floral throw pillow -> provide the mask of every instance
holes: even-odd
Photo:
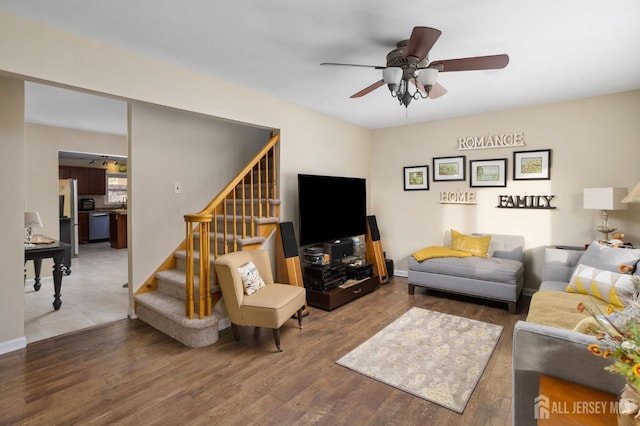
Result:
[[[250,261],[246,264],[238,268],[238,271],[241,277],[243,283],[244,289],[245,294],[250,295],[256,292],[261,288],[265,286],[265,282],[260,276],[257,268],[254,263]]]

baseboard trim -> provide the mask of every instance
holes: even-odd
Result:
[[[226,317],[218,321],[218,330],[220,331],[231,327],[231,323],[229,317]]]
[[[405,278],[408,277],[408,271],[402,270],[400,270],[394,269],[394,276],[405,277]]]
[[[9,340],[4,342],[0,342],[0,355],[1,355],[18,350],[26,348],[27,340],[25,335],[21,337],[16,339]]]

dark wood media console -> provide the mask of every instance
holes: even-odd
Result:
[[[353,280],[349,280],[340,286],[327,291],[318,291],[310,288],[306,288],[307,294],[307,304],[314,307],[330,311],[377,289],[379,285],[379,279],[377,275],[359,281]]]

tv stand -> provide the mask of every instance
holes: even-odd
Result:
[[[377,274],[361,280],[349,280],[337,287],[327,291],[319,291],[307,287],[307,304],[311,306],[325,310],[330,311],[377,289],[379,281]]]

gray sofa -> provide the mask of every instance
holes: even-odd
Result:
[[[522,236],[498,234],[490,234],[492,238],[489,250],[490,258],[470,257],[461,258],[453,257],[434,258],[419,262],[411,256],[408,261],[408,294],[414,294],[416,285],[429,289],[506,302],[511,313],[516,313],[516,305],[523,287],[524,256],[524,240]],[[444,239],[444,246],[450,246],[450,232],[446,231]],[[471,235],[479,236],[488,234],[476,233]]]
[[[587,296],[569,293],[565,291],[575,267],[582,259],[585,251],[551,248],[545,248],[542,272],[542,282],[538,291],[533,297],[527,321],[518,321],[515,326],[513,340],[513,425],[536,425],[535,410],[535,398],[539,396],[539,382],[541,374],[561,379],[610,393],[617,394],[625,384],[622,376],[611,374],[603,368],[613,361],[594,356],[587,348],[588,344],[597,343],[595,337],[552,325],[554,316],[558,323],[567,322],[567,317],[586,314],[579,314],[575,308],[579,300],[586,304],[594,301]],[[536,320],[547,324],[531,322]],[[545,311],[541,316],[539,311]]]

